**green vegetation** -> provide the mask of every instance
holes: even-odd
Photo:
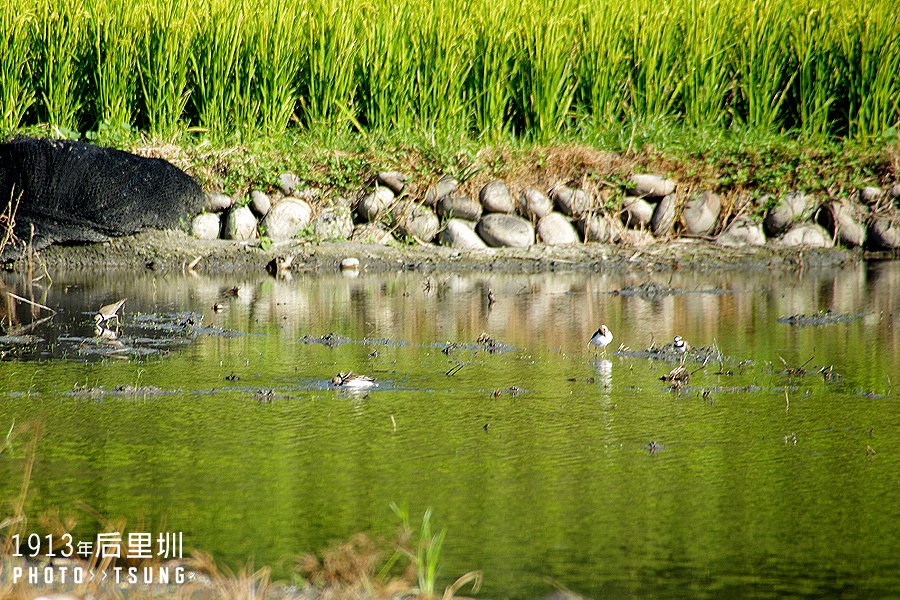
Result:
[[[897,0],[813,2],[809,0],[692,0],[688,2],[637,0],[617,4],[608,0],[431,2],[398,1],[288,0],[201,0],[187,8],[171,0],[153,0],[135,5],[124,0],[63,1],[25,0],[0,7],[0,46],[5,57],[0,72],[0,128],[7,131],[44,123],[60,134],[126,126],[165,135],[189,126],[220,136],[244,138],[249,132],[279,133],[296,123],[303,127],[319,124],[365,131],[390,128],[428,132],[459,131],[493,140],[508,133],[537,142],[564,140],[579,130],[609,132],[622,129],[622,123],[643,124],[660,120],[696,127],[744,127],[765,132],[793,132],[803,137],[835,137],[869,140],[896,133],[900,112],[900,31],[896,26]]]

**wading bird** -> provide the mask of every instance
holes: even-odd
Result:
[[[597,347],[605,352],[605,347],[613,340],[613,335],[606,325],[601,325],[599,329],[595,332],[587,344]]]
[[[118,312],[125,302],[127,300],[123,298],[117,302],[103,306],[100,308],[94,318],[96,325],[101,326],[107,324],[110,320],[115,319],[117,324],[119,323],[119,319]]]

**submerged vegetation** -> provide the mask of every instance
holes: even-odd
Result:
[[[809,0],[694,0],[687,2],[639,0],[617,3],[608,0],[431,2],[388,0],[358,3],[341,0],[204,0],[188,5],[167,0],[133,3],[122,0],[71,1],[25,0],[0,8],[0,129],[8,131],[45,123],[58,134],[135,128],[164,136],[189,128],[220,136],[281,133],[288,127],[321,125],[364,132],[380,129],[465,132],[473,137],[493,139],[510,135],[542,143],[569,138],[577,132],[616,133],[632,125],[665,122],[699,129],[741,127],[764,132],[791,131],[805,138],[845,138],[861,141],[896,137],[900,110],[900,32],[895,23],[897,0],[813,2]]]

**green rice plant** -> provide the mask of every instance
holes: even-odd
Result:
[[[190,56],[191,74],[193,85],[191,99],[199,124],[212,134],[219,137],[242,130],[255,128],[259,107],[259,100],[253,89],[257,72],[257,56],[250,49],[247,23],[257,18],[247,0],[223,3],[216,0],[207,0],[204,7],[193,12],[198,22],[196,35]]]
[[[890,128],[900,127],[900,28],[897,24],[897,16],[900,9],[897,2],[884,2],[863,6],[851,19],[850,25],[842,29],[841,41],[845,60],[844,73],[846,80],[846,115],[851,135],[860,140],[866,140],[881,135]]]
[[[579,91],[577,100],[584,112],[590,116],[595,125],[610,126],[622,117],[630,102],[628,81],[631,63],[631,40],[626,36],[627,29],[625,25],[629,8],[625,3],[602,1],[581,7],[580,17],[581,33],[581,49],[578,62]]]
[[[179,127],[190,94],[188,86],[188,59],[193,36],[193,28],[181,4],[175,0],[157,0],[152,3],[143,4],[137,18],[139,23],[137,45],[137,72],[140,85],[141,110],[144,121],[152,134],[170,138]]]
[[[36,14],[40,16],[33,31],[34,36],[35,68],[37,79],[37,91],[41,120],[50,125],[56,135],[66,135],[78,129],[78,118],[81,107],[80,87],[81,75],[79,68],[85,46],[85,15],[80,2],[76,0],[38,0],[35,4]]]
[[[738,107],[738,113],[747,125],[766,131],[775,130],[779,124],[784,103],[796,74],[791,71],[790,46],[790,11],[789,0],[749,0],[749,4],[736,33],[738,40],[736,55],[736,69],[742,106]]]
[[[423,4],[419,17],[419,25],[415,30],[411,41],[415,65],[415,109],[421,126],[428,130],[462,130],[468,125],[470,112],[465,97],[465,87],[471,65],[471,32],[459,18],[469,6],[468,0],[446,0]]]
[[[389,128],[410,129],[414,124],[415,100],[414,96],[416,65],[410,42],[419,23],[417,12],[418,6],[412,2],[381,1],[366,5],[362,11],[360,35],[364,40],[359,62],[359,91],[362,115],[367,125],[377,128]]]
[[[353,104],[358,84],[358,62],[361,43],[358,36],[361,30],[360,15],[355,5],[349,5],[338,0],[318,0],[303,4],[305,12],[298,20],[307,31],[298,50],[299,66],[300,110],[301,122],[308,126],[321,125],[334,125],[349,117],[353,120],[357,120],[358,110]]]
[[[687,123],[695,127],[721,124],[726,117],[725,106],[726,98],[733,85],[734,77],[729,58],[736,42],[731,27],[733,6],[720,0],[691,0],[687,5],[684,17],[684,44],[685,76],[683,94],[684,115]]]
[[[571,110],[576,88],[574,63],[577,51],[574,12],[565,5],[528,6],[519,20],[522,24],[518,31],[518,40],[520,65],[516,75],[518,110],[524,121],[525,133],[541,143],[555,138],[571,120],[572,114]]]
[[[679,26],[683,18],[678,7],[667,0],[661,3],[650,0],[635,0],[630,9],[634,14],[629,34],[633,42],[632,54],[631,105],[632,117],[649,120],[670,116],[680,107],[680,95],[685,82],[683,36]]]
[[[796,113],[800,130],[806,137],[827,136],[835,125],[830,113],[833,105],[839,100],[839,79],[841,50],[830,33],[840,26],[838,20],[840,8],[834,1],[823,5],[819,3],[808,3],[802,6],[795,6],[791,22],[790,39],[792,54],[796,61],[796,72],[792,108]]]
[[[468,80],[465,91],[465,98],[472,108],[472,119],[475,130],[489,139],[497,139],[507,133],[510,123],[514,92],[513,83],[517,61],[515,29],[510,25],[517,17],[512,2],[484,2],[479,8],[471,12],[472,42],[472,67],[468,72]]]
[[[0,54],[3,58],[0,62],[0,130],[14,130],[22,124],[26,114],[35,102],[36,96],[31,81],[31,67],[33,59],[33,48],[28,35],[35,17],[34,9],[30,6],[22,7],[8,3],[0,7]]]
[[[258,119],[260,128],[267,133],[283,132],[294,110],[297,94],[295,58],[299,44],[293,30],[294,24],[292,6],[289,0],[275,0],[261,5],[252,30],[251,52],[258,57],[257,66],[258,74],[254,86],[258,102],[259,112]]]
[[[106,0],[94,0],[85,4],[89,23],[88,32],[91,43],[91,60],[85,62],[92,71],[94,117],[97,123],[103,123],[113,128],[127,128],[133,124],[137,83],[136,72],[137,52],[134,42],[135,36],[133,10],[133,4]]]

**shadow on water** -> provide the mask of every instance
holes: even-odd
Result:
[[[274,566],[284,556],[319,549],[359,531],[388,535],[396,526],[388,506],[396,501],[419,513],[430,506],[446,533],[444,576],[482,569],[487,597],[536,597],[551,591],[550,579],[587,596],[683,597],[687,588],[705,594],[820,596],[847,590],[872,595],[900,586],[900,566],[891,542],[900,536],[895,486],[900,463],[892,449],[900,424],[896,376],[900,371],[900,264],[875,263],[833,272],[806,273],[462,275],[296,276],[288,281],[261,276],[221,277],[64,273],[49,285],[4,274],[0,291],[0,428],[35,417],[45,422],[28,510],[32,515],[53,509],[79,516],[79,535],[89,536],[99,528],[94,512],[183,531],[192,544],[236,565],[249,558]],[[93,316],[99,307],[127,297],[118,325],[96,328]],[[363,390],[333,385],[336,373],[370,375],[376,384]],[[594,352],[586,342],[602,323],[615,334],[605,353]],[[16,461],[0,461],[0,494],[14,494]],[[672,342],[677,334],[689,344],[682,355]]]

